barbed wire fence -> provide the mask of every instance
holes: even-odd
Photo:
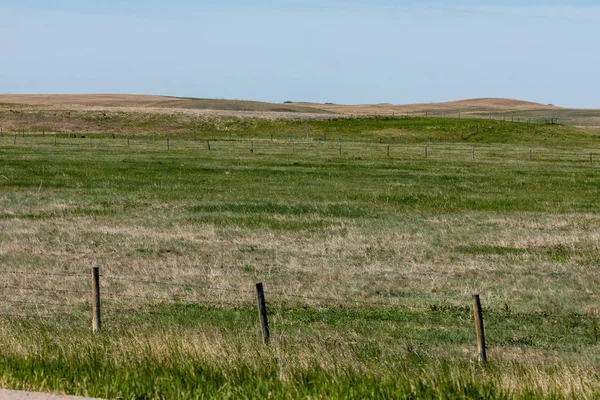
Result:
[[[92,275],[82,274],[4,271],[4,279],[15,277],[28,279],[28,284],[0,284],[0,319],[10,320],[69,321],[81,327],[88,326],[97,333],[111,324],[120,324],[119,329],[127,329],[129,324],[136,327],[141,317],[146,325],[158,322],[145,317],[156,316],[166,319],[169,324],[177,323],[175,319],[184,317],[190,306],[199,308],[257,310],[256,330],[262,333],[263,342],[267,344],[272,341],[270,315],[280,315],[289,309],[290,320],[285,323],[300,327],[304,322],[300,319],[294,321],[292,312],[296,309],[353,313],[351,318],[364,320],[364,324],[381,320],[403,327],[428,330],[441,335],[459,331],[465,340],[478,348],[478,358],[483,361],[487,360],[486,347],[494,349],[509,346],[536,348],[548,347],[547,343],[567,343],[578,335],[586,346],[597,346],[599,335],[599,316],[594,313],[553,314],[544,312],[534,313],[513,312],[509,310],[486,310],[478,295],[473,295],[472,305],[434,305],[419,307],[385,299],[362,299],[354,301],[344,298],[297,293],[276,284],[271,288],[261,282],[252,287],[235,287],[230,285],[192,284],[161,280],[112,275],[101,275],[98,268],[94,268]],[[119,289],[118,282],[142,285],[146,293],[131,293]],[[311,318],[317,323],[312,329],[327,329],[326,316],[318,313]],[[157,287],[170,289],[170,294],[162,294]],[[129,323],[127,317],[138,318]]]

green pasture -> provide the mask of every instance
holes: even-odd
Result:
[[[369,118],[314,121],[273,121],[224,117],[210,122],[175,122],[169,133],[164,121],[129,116],[119,119],[121,130],[75,133],[54,132],[38,125],[0,137],[0,386],[123,399],[262,398],[590,398],[598,397],[600,250],[600,137],[584,130],[563,126],[480,120],[428,118]],[[470,295],[479,293],[483,303],[490,362],[478,364]],[[102,268],[103,331],[92,335],[89,296],[91,266]],[[270,346],[262,345],[253,287],[256,282],[264,282],[272,335]]]

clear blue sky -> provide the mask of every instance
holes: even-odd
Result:
[[[600,108],[600,1],[487,1],[453,0],[443,2],[374,0],[260,0],[160,1],[0,0],[0,93],[129,93],[258,100],[281,102],[286,100],[346,103],[405,103],[442,101],[479,97],[507,97],[573,107]]]

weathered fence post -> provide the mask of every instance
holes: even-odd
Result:
[[[389,159],[390,155],[390,145],[387,145],[387,156]]]
[[[170,140],[168,135],[167,137],[167,147],[169,151],[170,149]]]
[[[531,162],[532,158],[532,148],[530,148],[529,151],[529,159]]]
[[[251,146],[250,151],[250,153],[254,153],[254,148],[253,141],[250,141]]]
[[[484,328],[480,298],[478,294],[473,295],[473,310],[475,322],[477,339],[478,350],[479,354],[479,362],[486,362],[487,360]]]
[[[54,134],[54,145],[58,144],[57,143],[57,137],[55,132]]]
[[[424,153],[426,160],[428,157],[428,145],[425,145],[424,149]]]
[[[17,134],[15,133],[14,135],[13,144],[17,144],[16,143]]]
[[[269,344],[270,336],[267,313],[266,304],[264,294],[263,282],[256,284],[256,292],[259,315],[259,318],[261,326],[263,341],[264,344]]]
[[[207,141],[207,147],[208,151],[211,151],[210,141],[208,139]]]
[[[593,152],[590,152],[590,164],[593,165]]]
[[[342,145],[340,140],[338,144],[339,146],[338,145],[339,149],[339,156],[343,155],[342,154]]]
[[[472,150],[472,159],[474,162],[475,158],[475,148],[473,145]]]
[[[92,327],[94,333],[98,333],[101,328],[101,319],[100,296],[100,286],[99,267],[93,267],[92,272]]]

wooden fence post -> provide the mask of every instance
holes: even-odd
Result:
[[[168,135],[167,137],[167,147],[169,151],[170,149],[170,140]]]
[[[262,331],[263,343],[269,345],[270,336],[267,313],[266,304],[264,294],[263,282],[256,284],[256,292],[260,323]]]
[[[475,158],[475,148],[473,145],[472,150],[472,159],[474,162]]]
[[[478,294],[473,295],[473,310],[475,322],[477,339],[478,350],[479,354],[479,362],[486,362],[487,360],[484,328],[480,298]]]
[[[99,267],[93,267],[92,272],[92,327],[94,333],[98,333],[101,328],[101,320],[100,297],[100,288]]]
[[[211,141],[207,140],[207,147],[208,151],[211,151],[210,142]]]
[[[295,143],[292,139],[292,153],[295,153]]]
[[[387,156],[389,159],[390,155],[390,145],[387,145]]]
[[[529,159],[531,162],[532,158],[532,148],[530,148],[529,151]]]
[[[593,154],[594,153],[590,152],[590,164],[593,165]]]
[[[17,134],[15,133],[14,135],[13,144],[17,144],[16,143]]]
[[[340,140],[339,142],[339,156],[343,155],[342,154],[342,145]]]
[[[54,133],[54,145],[58,144],[57,143],[57,140],[56,133]]]
[[[425,145],[424,149],[424,153],[426,160],[428,157],[428,145]]]
[[[250,151],[250,153],[254,153],[254,148],[253,141],[250,141],[251,146]]]

